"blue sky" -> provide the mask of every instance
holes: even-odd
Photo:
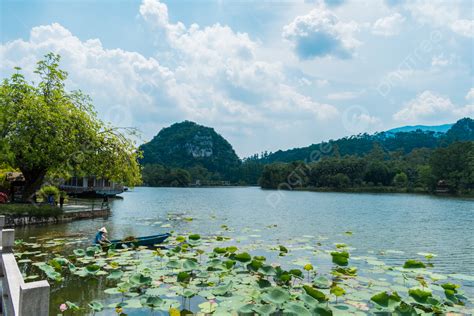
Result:
[[[162,1],[155,0],[113,1],[6,1],[0,2],[0,69],[3,78],[10,75],[14,66],[21,66],[29,79],[34,80],[33,70],[36,61],[51,50],[62,55],[62,67],[69,72],[68,89],[82,89],[92,97],[100,116],[118,126],[135,126],[141,130],[143,141],[150,140],[162,127],[187,119],[213,127],[229,140],[241,157],[266,150],[271,151],[308,145],[324,140],[365,132],[370,133],[404,125],[449,123],[466,116],[474,117],[473,50],[474,23],[472,1],[317,0],[309,1]]]

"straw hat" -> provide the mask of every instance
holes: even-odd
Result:
[[[104,227],[103,227],[99,229],[99,232],[107,233],[107,229]]]

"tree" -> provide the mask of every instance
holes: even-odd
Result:
[[[462,192],[468,192],[474,189],[474,142],[469,141],[467,142],[458,142],[452,144],[446,148],[438,148],[433,154],[430,161],[430,166],[436,181],[443,180],[448,186],[451,192],[457,193]]]
[[[381,184],[382,185],[387,185],[391,183],[392,176],[391,178],[390,172],[386,164],[383,162],[377,161],[373,161],[375,162],[371,162],[367,167],[367,170],[364,179],[367,182],[371,182],[377,185]]]
[[[13,168],[18,168],[23,174],[26,180],[23,196],[23,200],[27,200],[42,184],[47,174],[66,178],[72,175],[94,175],[132,186],[140,183],[140,168],[137,160],[140,155],[134,143],[129,137],[132,130],[115,128],[97,118],[91,99],[80,91],[67,92],[65,88],[67,73],[59,68],[60,56],[49,52],[37,65],[35,73],[41,78],[37,85],[28,83],[20,72],[21,68],[16,68],[17,72],[0,84],[0,147],[4,152],[0,158]]]
[[[407,185],[408,181],[408,176],[403,172],[399,172],[401,173],[397,173],[394,178],[394,183],[395,185],[400,187],[404,187]]]
[[[417,167],[417,176],[418,174],[417,180],[417,184],[424,188],[429,188],[427,189],[433,190],[434,189],[436,184],[436,180],[433,175],[431,168],[429,165],[421,165]]]

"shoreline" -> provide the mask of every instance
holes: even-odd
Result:
[[[272,190],[276,191],[280,190],[285,191],[295,191],[329,193],[362,193],[385,194],[400,194],[419,195],[434,196],[438,197],[461,198],[474,198],[474,193],[468,194],[439,193],[438,194],[425,190],[409,190],[405,188],[387,187],[368,187],[346,188],[340,188],[340,189],[325,187],[309,187],[301,188],[298,187],[287,190],[285,189],[269,188],[260,188],[263,190]]]

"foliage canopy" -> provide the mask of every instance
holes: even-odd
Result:
[[[140,154],[130,136],[131,130],[122,131],[100,120],[97,116],[90,97],[80,91],[67,91],[65,87],[67,73],[59,68],[60,56],[50,52],[38,63],[35,72],[40,80],[38,84],[28,83],[18,67],[16,73],[9,78],[4,79],[0,86],[0,146],[1,152],[0,161],[22,171],[27,183],[23,195],[24,200],[29,198],[41,185],[47,175],[66,177],[73,175],[94,175],[132,186],[140,183],[140,169],[137,160]]]

